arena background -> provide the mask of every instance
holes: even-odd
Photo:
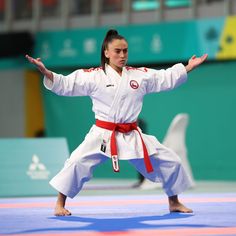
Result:
[[[59,235],[88,236],[115,235],[119,236],[168,235],[174,236],[225,235],[236,235],[236,148],[235,144],[236,96],[236,0],[50,0],[0,0],[0,210],[0,235],[51,236]],[[178,196],[182,203],[193,210],[194,213],[170,212],[167,197],[159,183],[153,183],[143,178],[126,162],[122,160],[120,173],[114,173],[109,161],[95,170],[94,178],[83,186],[83,190],[73,199],[67,198],[66,208],[72,212],[71,216],[54,216],[54,208],[58,192],[49,185],[49,180],[59,171],[70,154],[83,140],[94,121],[94,115],[91,110],[91,101],[86,97],[59,97],[49,92],[43,87],[41,74],[25,60],[25,54],[40,57],[49,69],[66,75],[79,68],[99,67],[101,41],[109,28],[116,28],[129,42],[129,66],[144,66],[158,69],[167,68],[178,62],[186,63],[192,55],[200,56],[208,52],[208,61],[189,74],[189,81],[173,91],[145,96],[143,109],[140,117],[142,126],[148,134],[154,135],[167,146],[166,134],[172,138],[172,147],[182,157],[184,168],[189,163],[191,167],[186,169],[192,178],[193,187]],[[176,135],[172,125],[176,117],[186,117],[182,121],[181,132]]]
[[[85,25],[76,27],[76,22],[69,14],[63,17],[63,23],[56,21],[58,12],[54,12],[55,16],[46,21],[47,15],[38,20],[34,12],[23,21],[20,16],[12,17],[11,25],[8,17],[2,18],[1,24],[2,28],[0,37],[5,44],[1,44],[0,73],[1,84],[0,88],[1,110],[0,122],[1,150],[1,179],[8,179],[16,167],[16,159],[21,165],[16,168],[22,168],[21,175],[28,179],[26,172],[35,154],[45,164],[47,169],[52,169],[44,184],[60,169],[70,152],[80,144],[94,121],[89,98],[83,97],[70,98],[66,97],[59,97],[45,90],[42,84],[42,76],[32,67],[28,64],[24,57],[24,53],[29,53],[33,56],[40,57],[49,68],[63,74],[67,74],[78,68],[87,68],[99,66],[100,50],[101,42],[107,29],[115,28],[126,37],[129,43],[129,65],[136,66],[145,66],[159,69],[168,67],[178,62],[187,63],[188,58],[195,54],[199,56],[204,53],[209,53],[208,61],[196,70],[190,73],[188,82],[176,90],[164,93],[148,95],[145,99],[143,108],[140,118],[146,121],[148,134],[155,135],[161,142],[174,116],[180,113],[188,113],[190,119],[186,139],[189,160],[195,180],[228,181],[236,181],[235,171],[236,165],[235,156],[236,150],[234,137],[236,114],[235,108],[236,94],[235,68],[236,48],[235,38],[236,16],[220,12],[218,3],[198,4],[198,16],[186,14],[184,18],[182,12],[191,9],[196,9],[187,1],[183,1],[182,6],[172,9],[170,5],[165,11],[165,17],[154,8],[162,6],[153,5],[154,11],[136,9],[129,18],[126,9],[124,14],[118,9],[113,16],[105,13],[93,16],[99,18],[100,22],[90,21],[92,25],[88,25],[85,15],[79,18]],[[41,157],[36,149],[26,154],[14,150],[14,145],[6,149],[6,142],[11,142],[38,140],[43,139],[48,140],[52,138],[64,138],[66,143],[63,148],[65,155],[57,159],[56,154],[47,152],[46,145],[40,146],[39,150],[45,149],[45,156]],[[96,169],[94,178],[138,179],[137,172],[126,163],[122,161],[120,174],[113,174],[110,162]],[[22,37],[28,45],[25,50],[14,55],[14,37]],[[216,9],[216,14],[206,18],[208,8]],[[1,189],[7,189],[10,184],[2,180]],[[30,17],[35,19],[41,26],[35,26]],[[10,183],[15,187],[18,183],[13,178]],[[233,2],[228,13],[233,12],[235,6]],[[70,24],[65,24],[65,19],[70,20]],[[50,164],[46,165],[45,161],[50,159]],[[9,193],[17,196],[17,187],[15,193]],[[227,6],[224,0],[220,2]],[[36,184],[33,179],[31,185]],[[9,194],[1,192],[3,196]],[[44,10],[42,14],[48,14]]]

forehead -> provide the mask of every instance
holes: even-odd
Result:
[[[125,39],[114,39],[112,42],[108,43],[108,48],[112,48],[114,49],[116,48],[123,49],[128,47],[128,44]]]

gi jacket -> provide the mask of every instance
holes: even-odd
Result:
[[[137,68],[127,66],[123,68],[121,77],[111,66],[106,65],[106,74],[101,68],[81,69],[77,70],[66,76],[57,73],[53,73],[53,82],[45,77],[44,82],[45,87],[55,93],[62,96],[89,96],[92,100],[93,105],[92,109],[95,114],[96,119],[117,123],[131,123],[137,120],[142,108],[144,95],[152,93],[174,89],[187,80],[187,73],[184,65],[180,63],[165,70],[157,70],[143,67]],[[141,141],[137,131],[132,131],[128,133],[117,133],[116,138],[117,142],[119,159],[124,159],[143,158]],[[111,131],[100,128],[94,125],[91,129],[86,137],[84,145],[86,146],[85,151],[90,148],[95,153],[99,153],[101,144],[104,140],[107,144],[107,148],[104,154],[110,156],[109,144]],[[158,152],[158,146],[161,145],[154,136],[146,135],[142,133],[142,136],[147,148],[149,156]]]

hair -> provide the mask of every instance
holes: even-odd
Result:
[[[105,64],[108,64],[109,63],[109,59],[105,57],[104,51],[108,48],[108,44],[112,42],[112,41],[116,39],[123,40],[121,39],[127,40],[124,37],[119,34],[117,30],[111,29],[109,30],[108,30],[102,44],[101,51],[101,66],[104,72],[106,73],[105,68]]]

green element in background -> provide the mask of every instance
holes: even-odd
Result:
[[[99,57],[100,53],[100,48],[105,31],[101,29],[85,29],[81,30],[69,30],[65,31],[45,32],[41,32],[37,34],[36,39],[35,55],[40,56],[47,66],[51,66],[55,67],[62,66],[64,67],[82,65],[80,66],[89,65],[93,65],[98,64]]]
[[[118,26],[116,27],[121,35],[125,36],[129,44],[129,64],[146,64],[150,63],[154,64],[188,60],[193,54],[200,55],[203,53],[209,53],[209,59],[215,60],[216,54],[218,50],[221,32],[223,27],[225,18],[217,18],[208,20],[197,20],[173,22],[154,24],[140,25]],[[100,50],[103,39],[108,28],[104,28],[85,29],[49,32],[41,32],[37,34],[36,41],[35,56],[38,57],[40,56],[47,66],[52,67],[88,67],[100,65]]]
[[[132,1],[132,9],[135,11],[155,10],[159,8],[160,6],[160,2],[155,0],[150,0],[146,1],[140,0],[136,0]],[[184,7],[188,7],[191,5],[191,1],[189,0],[165,0],[164,3],[165,7],[171,8]]]
[[[211,59],[215,59],[218,52],[219,47],[221,38],[221,35],[224,29],[225,19],[227,18],[224,17],[220,18],[205,20],[198,20],[196,25],[198,34],[197,34],[199,45],[199,55],[201,55],[205,53],[207,53],[209,58]]]
[[[0,139],[0,160],[1,164],[0,181],[0,197],[29,196],[38,196],[53,195],[57,193],[48,183],[53,176],[63,167],[65,161],[69,156],[69,154],[66,140],[63,138],[37,138],[33,139]]]
[[[137,25],[119,26],[115,26],[121,35],[125,36],[129,44],[129,65],[166,63],[180,61],[187,61],[193,54],[200,55],[204,53],[209,53],[208,59],[216,60],[216,55],[220,47],[220,38],[224,29],[225,17],[219,18],[183,21],[154,24]],[[40,32],[36,34],[35,39],[36,41],[34,51],[34,56],[41,58],[47,67],[63,68],[74,67],[91,67],[100,65],[100,50],[102,42],[108,27],[101,28],[81,29],[75,29],[60,31]],[[18,59],[0,60],[0,68],[20,66],[26,66],[22,61],[25,55],[22,55],[22,60]],[[27,67],[33,68],[28,62]],[[229,42],[233,38],[228,38]]]

